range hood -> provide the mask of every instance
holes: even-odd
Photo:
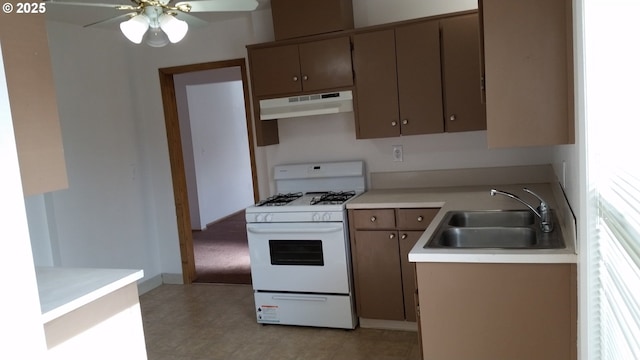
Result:
[[[272,99],[260,100],[260,120],[268,120],[297,117],[345,112],[349,112],[353,111],[353,100],[352,91],[341,91],[327,93]]]

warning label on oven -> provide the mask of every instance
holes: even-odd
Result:
[[[257,317],[259,321],[270,322],[279,322],[278,311],[278,306],[274,305],[262,305],[257,308]]]

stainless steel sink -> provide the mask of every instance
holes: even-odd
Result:
[[[525,210],[507,210],[503,211],[462,211],[452,212],[448,224],[457,227],[489,227],[528,226],[535,224],[535,216],[531,211]]]
[[[442,235],[439,240],[439,245],[443,247],[466,248],[517,248],[522,249],[531,248],[536,245],[536,231],[527,227],[510,227],[506,228],[498,227],[484,227],[482,228],[449,228],[442,232]]]
[[[425,247],[430,248],[471,249],[552,249],[566,248],[559,228],[549,233],[543,232],[540,227],[539,220],[534,214],[527,210],[505,210],[499,211],[452,211],[447,213]],[[555,214],[552,210],[552,215],[555,219]]]

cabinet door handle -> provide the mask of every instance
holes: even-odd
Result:
[[[303,78],[304,81],[308,80],[308,76],[306,75],[304,75]]]
[[[293,81],[296,82],[298,81],[298,76],[293,76]]]
[[[456,115],[454,114],[455,115],[451,115],[449,119],[451,121],[455,121],[456,119]]]
[[[394,239],[396,235],[394,233],[390,233],[389,238],[390,239]]]
[[[424,220],[423,216],[418,216],[417,219],[418,222],[422,222]]]
[[[370,219],[371,222],[374,222],[378,219],[374,216],[372,216]]]
[[[407,125],[408,123],[408,119],[403,119],[402,122],[403,125]]]
[[[403,240],[407,238],[409,236],[405,233],[401,235],[401,239]]]
[[[392,128],[393,127],[397,126],[397,122],[396,121],[392,121],[391,124]]]

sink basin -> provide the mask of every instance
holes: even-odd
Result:
[[[496,227],[500,226],[504,227],[519,226],[529,226],[535,224],[535,216],[531,211],[523,210],[506,210],[504,211],[466,211],[452,212],[449,219],[448,224],[457,227]]]
[[[443,231],[442,235],[439,239],[439,245],[443,247],[468,248],[518,248],[522,249],[531,248],[536,245],[536,231],[527,227],[510,227],[506,228],[496,227],[484,227],[482,228],[449,228]]]
[[[488,210],[486,211],[451,211],[446,213],[438,227],[424,247],[429,248],[466,249],[505,249],[518,250],[541,249],[558,249],[565,248],[564,240],[559,227],[547,234],[541,230],[538,217],[528,210]],[[555,214],[552,210],[551,215],[554,223],[559,223]]]

